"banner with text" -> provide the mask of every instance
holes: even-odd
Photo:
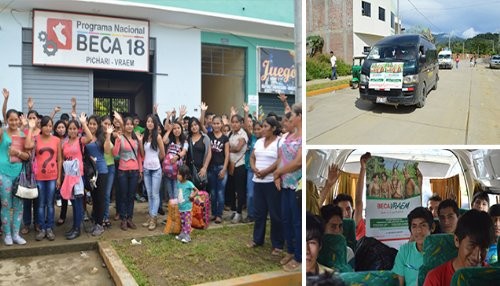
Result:
[[[292,50],[265,48],[260,47],[259,49],[259,60],[260,66],[259,81],[259,87],[258,89],[260,93],[274,93],[295,94],[296,86],[295,52]]]
[[[373,237],[393,247],[397,248],[402,244],[408,241],[410,235],[408,225],[407,216],[411,210],[421,205],[422,176],[418,168],[418,162],[374,156],[367,162],[366,177],[366,235]]]
[[[33,23],[33,65],[59,66],[101,69],[137,71],[147,72],[149,68],[149,21],[61,12],[34,10]]]
[[[370,68],[369,88],[374,89],[402,89],[403,79],[403,69],[404,63],[400,62],[387,62],[383,63],[373,63]]]

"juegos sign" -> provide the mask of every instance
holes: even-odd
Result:
[[[259,48],[260,78],[259,83],[259,92],[264,93],[274,93],[295,94],[296,86],[295,81],[296,77],[295,60],[295,56],[294,51],[288,50],[265,48]]]
[[[149,21],[90,15],[65,12],[60,12],[40,10],[34,10],[33,17],[33,65],[78,67],[83,68],[137,71],[145,72],[149,71]]]

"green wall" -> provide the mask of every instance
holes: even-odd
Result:
[[[219,13],[237,16],[240,16],[289,23],[294,23],[294,0],[121,0],[124,1],[171,7],[182,8],[194,10]]]
[[[247,37],[235,35],[209,32],[201,32],[201,38],[202,44],[211,44],[246,48],[247,52],[246,88],[246,96],[251,95],[257,95],[257,47],[279,48],[294,50],[294,42],[286,42]]]

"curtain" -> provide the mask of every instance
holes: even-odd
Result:
[[[459,207],[461,206],[460,186],[459,181],[459,176],[458,174],[452,177],[441,179],[430,179],[431,189],[432,193],[440,196],[443,200],[448,199],[452,199],[456,201]]]
[[[319,204],[320,196],[315,184],[310,180],[306,180],[306,210],[310,212],[315,215],[320,215],[320,208]]]

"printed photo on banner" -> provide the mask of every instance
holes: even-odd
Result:
[[[367,236],[371,236],[393,247],[397,247],[401,244],[406,242],[410,236],[407,219],[407,214],[416,207],[421,206],[422,175],[418,167],[418,162],[384,157],[373,156],[367,163],[366,172],[366,217],[368,218],[366,230]]]

